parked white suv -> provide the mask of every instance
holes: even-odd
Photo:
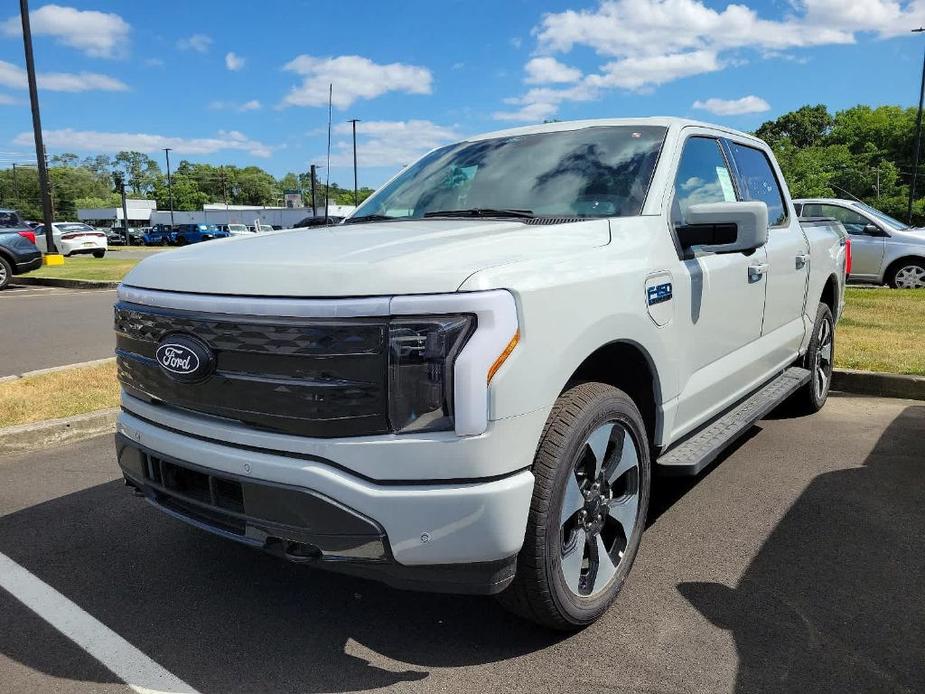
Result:
[[[127,482],[160,509],[195,526],[298,562],[376,578],[399,587],[499,595],[508,607],[542,624],[569,630],[590,623],[608,607],[624,582],[640,545],[654,474],[696,475],[758,418],[789,396],[807,413],[820,409],[827,397],[844,282],[845,246],[837,222],[799,223],[778,167],[766,144],[746,134],[675,118],[562,122],[489,134],[434,150],[390,180],[343,224],[306,235],[298,230],[186,248],[142,261],[119,288],[115,322],[123,409],[118,421],[117,456]]]

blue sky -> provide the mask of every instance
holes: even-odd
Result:
[[[552,119],[653,115],[689,116],[746,129],[806,103],[824,103],[834,110],[860,103],[915,105],[925,38],[907,31],[925,24],[925,0],[698,0],[483,0],[303,1],[66,0],[51,5],[32,0],[33,32],[48,152],[72,151],[82,155],[138,148],[162,159],[159,147],[172,146],[172,160],[260,165],[277,175],[325,163],[327,83],[334,81],[335,121],[333,179],[348,186],[352,181],[348,118],[358,118],[360,184],[376,185],[427,149],[465,135]],[[0,15],[0,166],[30,157],[31,127],[18,14],[12,1]]]

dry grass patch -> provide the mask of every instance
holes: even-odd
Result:
[[[95,258],[91,256],[66,257],[64,264],[59,266],[44,266],[32,272],[25,274],[24,277],[53,278],[104,281],[119,281],[138,263],[140,259],[126,258],[121,259],[116,257]]]
[[[119,387],[116,375],[116,364],[112,363],[78,368],[0,383],[0,427],[12,426],[88,413],[97,410],[119,406]]]
[[[886,288],[849,288],[846,292],[845,312],[837,330],[836,366],[840,368],[919,375],[925,375],[925,290],[897,290]]]

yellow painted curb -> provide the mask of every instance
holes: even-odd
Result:
[[[43,257],[43,265],[50,266],[57,266],[64,265],[64,256],[59,254],[45,254]]]

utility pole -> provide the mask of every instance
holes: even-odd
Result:
[[[310,179],[311,199],[313,218],[316,214],[316,164],[310,164]]]
[[[125,246],[129,245],[130,241],[128,226],[127,205],[124,178],[121,174],[113,174],[117,178],[116,182],[118,191],[120,193],[122,206],[123,218],[122,230]]]
[[[353,148],[353,158],[354,180],[354,200],[355,206],[358,206],[358,189],[357,166],[357,150],[356,127],[357,122],[360,122],[359,119],[352,119],[348,121],[352,124]]]
[[[175,225],[174,218],[174,204],[172,194],[171,172],[170,169],[169,152],[172,148],[164,148],[166,160],[167,176],[169,203],[171,223],[171,229],[173,229]]]
[[[923,63],[918,111],[917,115],[914,160],[909,198],[908,202],[907,219],[908,224],[912,225],[912,219],[913,203],[915,195],[919,164],[922,122],[923,112],[923,102],[925,102],[925,54],[923,54]],[[925,32],[925,27],[912,30],[912,33],[920,33]]]
[[[32,43],[31,28],[28,4],[28,0],[20,0],[20,6],[24,48],[33,124],[43,215],[47,255],[57,256],[57,250],[54,243],[53,234],[53,216],[48,186],[48,174],[44,148]]]
[[[228,208],[228,204],[226,192],[226,181],[224,169],[223,164],[220,168],[220,177],[222,189],[223,202],[224,202],[226,210],[226,224],[228,223],[227,216]]]
[[[14,206],[19,207],[19,194],[18,181],[17,177],[16,168],[17,164],[14,162],[12,164],[14,196],[15,201]]]

